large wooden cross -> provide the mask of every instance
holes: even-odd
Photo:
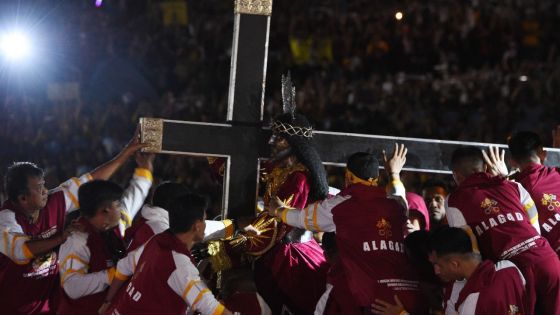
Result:
[[[149,143],[151,152],[197,156],[211,156],[227,158],[224,176],[223,216],[232,218],[254,215],[256,202],[259,176],[259,160],[269,156],[269,148],[267,143],[272,131],[263,125],[263,110],[270,22],[272,7],[272,0],[235,0],[235,13],[227,118],[227,123],[221,124],[141,118],[141,136],[143,141]],[[454,149],[462,145],[469,145],[483,148],[492,144],[383,136],[316,131],[313,137],[324,164],[344,166],[349,155],[359,151],[373,150],[380,153],[382,149],[391,150],[395,142],[403,143],[409,148],[405,170],[438,173],[450,173],[447,165]],[[548,162],[554,165],[560,165],[560,150],[549,149]]]

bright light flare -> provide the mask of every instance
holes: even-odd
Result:
[[[98,8],[102,6],[102,4],[103,0],[95,0],[95,6]]]
[[[24,33],[17,31],[5,34],[0,37],[0,48],[3,54],[8,60],[13,61],[18,61],[30,56],[31,52],[31,44],[29,39]]]
[[[395,15],[396,20],[401,20],[403,17],[403,13],[399,11],[400,12],[396,12]]]

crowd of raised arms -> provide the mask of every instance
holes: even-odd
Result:
[[[517,132],[508,141],[511,160],[507,165],[503,149],[464,146],[454,150],[449,164],[456,186],[451,192],[443,182],[426,181],[421,195],[407,192],[399,174],[406,162],[407,148],[396,143],[392,152],[368,153],[366,148],[349,156],[345,169],[343,188],[328,187],[327,176],[310,133],[299,132],[311,127],[306,117],[293,111],[273,118],[270,159],[261,163],[263,187],[255,216],[216,221],[205,218],[209,199],[181,183],[161,182],[152,190],[154,154],[139,153],[147,145],[139,142],[137,133],[115,158],[78,177],[67,180],[54,189],[46,190],[43,170],[31,162],[16,162],[8,166],[5,189],[9,198],[0,207],[0,297],[4,314],[421,314],[560,314],[560,177],[558,168],[544,166],[547,153],[539,136],[532,132]],[[137,164],[131,179],[124,189],[109,178],[134,155]],[[207,163],[218,181],[223,177],[224,158],[208,158]]]

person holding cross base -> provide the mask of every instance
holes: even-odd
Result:
[[[404,186],[400,180],[399,174],[406,160],[406,148],[402,145],[396,145],[393,157],[386,161],[385,168],[390,176],[390,182],[386,189],[378,186],[379,168],[377,158],[371,154],[362,152],[354,154],[348,159],[345,177],[345,188],[335,197],[314,202],[304,209],[295,209],[280,202],[280,207],[269,207],[269,213],[288,225],[320,232],[336,232],[339,256],[354,305],[359,306],[364,313],[369,313],[374,299],[392,300],[395,295],[402,301],[406,310],[414,314],[427,314],[427,308],[419,290],[418,274],[405,254],[403,229],[407,218],[407,205]]]
[[[78,178],[69,179],[58,187],[50,191],[45,188],[44,171],[31,162],[17,162],[10,166],[6,175],[6,189],[8,193],[8,199],[0,208],[0,297],[3,314],[37,314],[55,311],[59,289],[57,249],[68,237],[75,226],[71,225],[69,229],[63,231],[66,214],[79,208],[77,195],[80,185],[91,180],[107,180],[142,146],[136,134],[127,146],[112,160]]]

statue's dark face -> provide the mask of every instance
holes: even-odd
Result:
[[[274,132],[269,141],[269,145],[271,146],[271,158],[274,160],[281,160],[286,157],[290,155],[291,151],[291,147],[287,140],[284,137]]]

